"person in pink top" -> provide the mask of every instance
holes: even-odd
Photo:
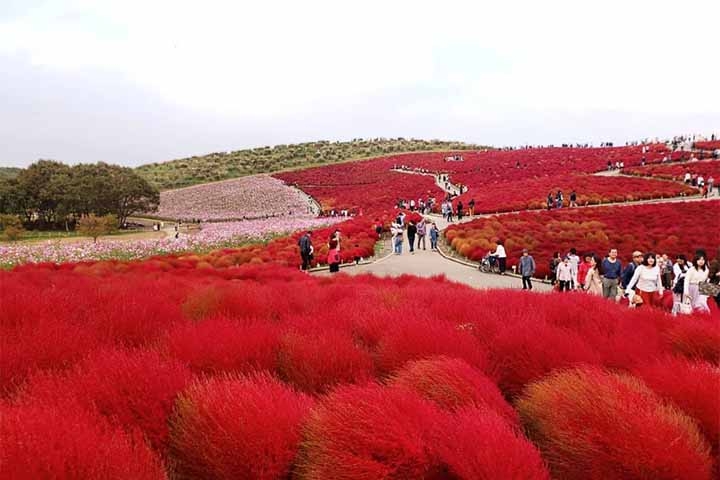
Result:
[[[577,278],[580,289],[584,289],[586,283],[586,279],[588,272],[591,267],[591,261],[594,255],[590,254],[585,254],[582,261],[578,264],[578,273]]]

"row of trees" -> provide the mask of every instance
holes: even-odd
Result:
[[[159,203],[159,191],[130,168],[103,163],[69,166],[56,161],[40,160],[20,172],[16,178],[0,180],[0,214],[16,215],[27,229],[71,229],[82,217],[115,215],[119,227],[126,222],[128,216],[141,212],[155,211]]]

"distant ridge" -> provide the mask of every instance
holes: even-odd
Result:
[[[0,167],[0,180],[12,178],[15,178],[19,174],[22,169],[21,168],[13,167]]]
[[[378,138],[376,139],[357,139],[345,142],[318,141],[298,144],[269,146],[228,152],[221,152],[158,163],[143,165],[136,168],[137,172],[161,190],[177,188],[234,178],[248,175],[304,168],[401,153],[423,151],[477,150],[489,147],[452,141],[406,139],[402,138],[392,139]]]

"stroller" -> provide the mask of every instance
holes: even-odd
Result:
[[[496,257],[490,252],[484,256],[481,261],[479,265],[479,270],[484,273],[500,273],[499,263]]]

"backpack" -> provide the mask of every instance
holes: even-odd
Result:
[[[677,294],[682,295],[684,292],[684,287],[685,275],[683,275],[678,278],[676,285],[673,287],[672,291]]]

